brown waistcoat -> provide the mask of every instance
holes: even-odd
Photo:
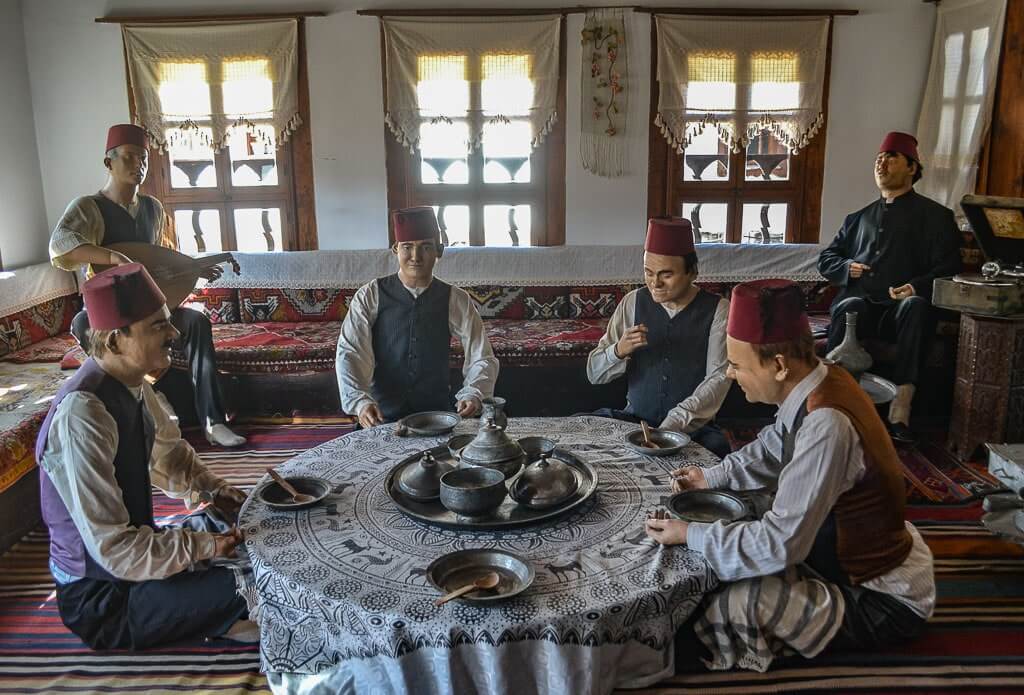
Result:
[[[910,553],[913,541],[904,524],[905,488],[901,463],[886,429],[871,400],[844,369],[833,365],[820,385],[811,392],[806,402],[807,413],[820,408],[833,408],[845,414],[850,420],[859,436],[864,453],[865,474],[853,487],[839,497],[832,511],[835,525],[836,556],[840,566],[855,585],[882,575],[901,565]]]

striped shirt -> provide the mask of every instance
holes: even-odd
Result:
[[[840,496],[852,488],[865,473],[864,450],[853,424],[846,415],[832,408],[818,408],[808,413],[796,434],[791,462],[782,467],[783,438],[793,428],[802,404],[825,377],[828,368],[821,363],[796,386],[781,405],[774,423],[764,428],[753,442],[726,457],[721,463],[704,471],[708,487],[738,490],[765,489],[776,491],[771,509],[759,520],[729,524],[689,523],[687,537],[689,546],[701,550],[720,579],[727,581],[774,574],[806,560],[818,531]],[[860,585],[866,588],[894,596],[923,618],[929,618],[935,606],[935,589],[932,554],[912,524],[905,522],[914,542],[910,553],[900,566]]]

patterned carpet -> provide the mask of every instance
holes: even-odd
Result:
[[[917,641],[886,653],[827,655],[813,661],[782,661],[766,675],[738,672],[677,675],[654,688],[631,692],[649,695],[845,692],[870,693],[1024,693],[1024,549],[994,538],[980,526],[981,503],[972,498],[978,486],[992,482],[979,466],[954,464],[939,447],[926,444],[911,455],[903,454],[911,506],[907,510],[935,554],[940,598],[928,632]],[[268,693],[266,681],[258,671],[257,649],[223,641],[185,643],[144,653],[92,652],[62,626],[53,601],[53,586],[46,568],[47,536],[36,530],[0,559],[0,695],[30,693]],[[208,466],[235,483],[246,487],[262,477],[265,467],[281,462],[306,449],[353,430],[349,419],[312,418],[287,424],[271,421],[249,423],[240,429],[250,440],[243,450],[216,449],[189,435]],[[183,513],[181,502],[155,497],[157,515],[169,521]],[[729,431],[735,442],[746,440],[756,429],[748,427]]]

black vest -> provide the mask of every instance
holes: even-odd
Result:
[[[453,405],[450,394],[449,363],[450,338],[449,311],[450,285],[435,278],[427,289],[417,297],[413,297],[395,274],[378,280],[378,313],[372,329],[373,349],[376,364],[370,391],[386,420],[394,420],[411,413],[429,410],[451,410]]]
[[[648,330],[648,346],[633,352],[627,367],[628,392],[627,397],[627,411],[655,426],[660,424],[670,409],[692,394],[706,376],[708,347],[710,331],[720,298],[701,289],[689,305],[670,319],[664,308],[652,299],[649,289],[642,287],[636,293],[635,325],[644,324]]]
[[[143,242],[155,244],[159,241],[155,236],[155,232],[159,208],[155,199],[145,195],[138,195],[139,207],[134,218],[121,206],[101,194],[91,196],[100,210],[104,223],[103,246],[125,242]]]
[[[80,391],[94,394],[103,404],[117,424],[118,446],[113,462],[115,477],[132,526],[156,528],[154,522],[149,465],[155,432],[154,424],[141,399],[137,399],[121,382],[106,374],[91,357],[59,390],[42,425],[36,444],[36,460],[42,460],[52,420],[59,404],[70,393]],[[67,507],[45,471],[40,469],[40,486],[42,515],[50,533],[50,556],[57,566],[71,575],[110,580],[114,579],[88,552]]]

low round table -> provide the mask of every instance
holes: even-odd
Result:
[[[685,464],[712,465],[718,458],[693,443],[674,457],[645,457],[626,449],[621,438],[636,426],[602,417],[511,419],[508,428],[510,436],[545,435],[594,466],[599,478],[598,493],[580,508],[542,525],[488,532],[446,529],[415,521],[401,513],[382,488],[387,471],[403,457],[444,442],[448,437],[401,438],[388,425],[347,435],[301,454],[282,466],[287,473],[325,477],[334,485],[332,494],[322,504],[297,512],[274,511],[251,495],[239,518],[255,572],[260,608],[262,669],[276,692],[294,692],[315,682],[327,692],[422,693],[448,692],[595,693],[647,685],[673,674],[673,634],[717,582],[701,554],[683,547],[660,547],[645,536],[645,514],[664,504],[670,495],[668,471]],[[432,603],[440,594],[425,579],[425,568],[439,556],[462,548],[501,548],[524,556],[536,570],[535,583],[523,594],[491,606],[455,601],[439,608]],[[455,432],[475,432],[477,420],[463,422]]]

